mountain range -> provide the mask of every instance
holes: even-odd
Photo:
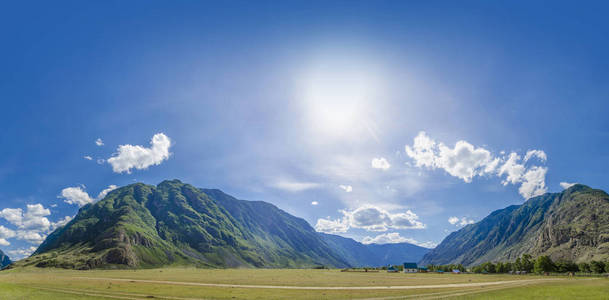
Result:
[[[547,255],[554,260],[567,260],[577,262],[588,262],[592,260],[605,260],[609,258],[609,196],[606,192],[583,185],[577,184],[559,193],[549,193],[529,199],[523,205],[513,205],[493,212],[482,220],[474,224],[468,225],[446,237],[437,247],[426,254],[420,264],[440,264],[459,263],[470,266],[489,261],[513,261],[524,253],[534,256]]]
[[[512,261],[525,253],[533,256],[548,255],[554,260],[587,261],[609,259],[609,195],[603,191],[577,184],[559,193],[549,193],[529,199],[521,205],[514,205],[495,211],[477,223],[468,225],[446,237],[436,248],[432,250],[407,243],[366,245],[345,237],[317,232],[304,220],[291,215],[271,204],[261,201],[239,200],[216,189],[201,189],[176,180],[162,182],[156,186],[137,183],[113,190],[100,201],[83,206],[73,220],[49,235],[32,256],[13,264],[19,266],[57,267],[83,269],[102,268],[134,268],[173,265],[191,265],[205,267],[263,267],[267,268],[346,267],[377,266],[419,261],[420,265],[435,264],[461,264],[470,266],[489,261]],[[0,251],[0,258],[4,264],[8,259]]]
[[[352,266],[358,267],[373,266],[385,266],[391,264],[400,264],[404,262],[418,262],[430,249],[407,243],[373,244],[363,244],[351,239],[336,235],[320,233],[326,243],[342,257]]]
[[[405,243],[390,245],[364,245],[351,239],[318,233],[305,220],[293,216],[267,202],[239,200],[216,189],[201,189],[176,180],[162,182],[156,186],[137,183],[113,190],[100,201],[83,206],[73,220],[50,234],[31,257],[21,260],[15,265],[84,269],[118,267],[126,268],[153,267],[168,265],[192,265],[204,267],[266,267],[279,268],[373,266],[419,260],[429,249]]]

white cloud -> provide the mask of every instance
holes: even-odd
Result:
[[[545,185],[545,180],[546,174],[548,169],[545,167],[533,166],[524,174],[521,186],[520,185],[519,191],[521,195],[528,199],[529,198],[541,195],[547,192],[547,188]]]
[[[11,245],[9,244],[11,243],[7,241],[7,239],[15,237],[16,235],[15,231],[12,230],[1,225],[0,226],[0,245],[7,246]]]
[[[415,160],[416,167],[439,168],[444,169],[446,172],[467,182],[471,182],[473,177],[480,176],[493,172],[497,167],[499,160],[493,157],[489,150],[482,148],[477,148],[471,144],[465,141],[458,141],[452,149],[442,143],[437,143],[427,136],[425,132],[420,132],[414,139],[413,147],[406,145],[405,150],[407,155]]]
[[[97,164],[101,165],[105,163],[105,160],[103,159],[97,159]]]
[[[389,163],[385,158],[381,157],[379,158],[373,158],[371,162],[371,164],[372,168],[384,170],[388,170],[390,168],[390,164]]]
[[[464,226],[475,223],[475,221],[466,217],[459,218],[453,216],[448,219],[448,222],[453,225],[460,226]]]
[[[284,190],[291,192],[298,192],[306,190],[318,188],[321,186],[319,183],[309,182],[298,182],[292,181],[280,180],[276,182],[272,185],[272,186],[279,189]]]
[[[18,226],[21,224],[23,217],[23,212],[21,208],[6,208],[0,211],[0,217],[5,219],[10,223],[14,225]]]
[[[96,199],[98,200],[102,200],[107,194],[113,190],[118,188],[118,186],[114,185],[109,185],[108,188],[105,189],[101,191],[98,195]]]
[[[348,185],[339,185],[339,188],[343,189],[344,191],[348,193],[352,192],[353,189],[352,186]]]
[[[104,143],[101,138],[97,138],[95,141],[95,144],[98,146],[103,146],[104,144]]]
[[[61,192],[59,198],[63,198],[65,203],[71,204],[75,204],[81,207],[89,203],[92,203],[98,200],[102,199],[111,191],[118,187],[115,185],[109,185],[107,188],[101,191],[96,198],[90,197],[88,193],[84,190],[84,186],[80,186],[64,188]]]
[[[526,162],[533,157],[537,157],[540,161],[545,162],[547,161],[547,156],[545,152],[541,150],[528,150],[526,154],[523,161]]]
[[[345,232],[350,228],[361,228],[370,231],[386,231],[389,229],[422,229],[426,227],[418,218],[416,214],[409,210],[403,213],[390,213],[380,208],[370,205],[366,205],[351,211],[342,210],[343,217],[337,220],[319,219],[316,226],[316,230],[326,232],[325,229],[328,228],[334,232]]]
[[[0,244],[10,244],[7,239],[14,238],[34,244],[39,244],[43,242],[49,231],[54,230],[59,227],[64,225],[71,220],[71,217],[67,216],[56,222],[50,222],[47,217],[51,214],[50,210],[46,208],[41,204],[27,204],[25,212],[20,208],[6,208],[0,211],[0,217],[6,219],[10,224],[14,225],[18,228],[15,230],[0,226]]]
[[[344,222],[344,220],[317,219],[318,220],[315,226],[315,230],[319,232],[329,233],[332,234],[348,232],[346,231],[349,229],[349,225]]]
[[[10,223],[16,226],[20,229],[35,230],[42,231],[46,230],[50,227],[50,223],[46,216],[50,215],[50,211],[42,206],[41,204],[28,204],[25,212],[20,208],[13,209],[11,208],[6,208],[0,211],[0,217],[4,218]]]
[[[6,251],[8,253],[12,260],[20,259],[31,255],[37,248],[33,246],[32,246],[28,248],[23,248],[19,249]]]
[[[503,185],[511,184],[515,185],[520,184],[519,193],[526,199],[543,194],[547,191],[545,184],[546,167],[534,165],[526,165],[534,156],[542,163],[548,159],[545,152],[541,150],[528,150],[523,160],[517,153],[512,152],[508,155],[502,150],[499,156],[495,156],[488,150],[481,147],[477,147],[465,141],[458,141],[452,148],[436,141],[427,136],[425,132],[420,132],[415,138],[412,146],[406,145],[405,150],[407,155],[414,160],[416,166],[421,168],[442,169],[452,176],[462,179],[466,183],[471,183],[474,177],[491,175],[499,177],[504,177],[502,181]]]
[[[429,242],[420,242],[413,239],[400,236],[400,234],[396,232],[391,233],[387,233],[378,235],[374,237],[367,236],[363,238],[362,243],[365,244],[380,244],[403,243],[408,243],[416,245],[427,248],[433,248],[438,245],[433,242],[427,241]]]
[[[395,232],[391,233],[387,233],[378,235],[375,237],[366,236],[362,241],[363,244],[381,244],[396,243],[400,243],[407,242],[407,238],[401,237],[399,233]]]
[[[515,184],[521,181],[522,178],[525,171],[525,165],[518,163],[521,157],[512,151],[508,157],[504,164],[500,168],[498,171],[499,176],[507,175],[506,179],[502,181],[503,185],[507,185],[508,183]]]
[[[83,158],[90,161],[93,159],[91,156],[84,156]]]
[[[16,231],[6,228],[0,226],[0,238],[6,239],[9,238],[15,238],[29,242],[34,244],[38,244],[42,242],[46,236],[46,233],[51,229],[52,224],[47,217],[51,214],[49,209],[45,208],[42,204],[27,204],[25,212],[20,208],[6,208],[0,211],[0,216],[17,227]]]
[[[114,172],[119,173],[131,173],[131,169],[135,168],[139,170],[146,169],[151,166],[160,164],[170,156],[169,148],[171,147],[171,140],[164,133],[156,133],[153,137],[150,143],[152,147],[148,148],[137,145],[120,145],[117,150],[119,153],[106,160],[111,164]]]
[[[32,244],[41,244],[44,240],[46,238],[46,234],[43,233],[38,231],[32,230],[19,230],[18,229],[16,238],[20,240],[23,240]]]
[[[578,184],[577,183],[561,182],[560,181],[560,185],[563,189],[567,189],[573,186],[574,185]]]
[[[56,222],[51,223],[51,227],[53,231],[54,230],[65,225],[70,222],[73,218],[74,217],[66,216],[64,218],[59,220]]]
[[[60,198],[63,198],[65,203],[78,205],[79,207],[95,201],[91,198],[88,193],[84,191],[82,187],[78,186],[76,187],[72,187],[64,188],[61,192]]]
[[[317,201],[313,201],[312,200],[311,205],[315,205],[313,206],[318,205],[318,202]]]

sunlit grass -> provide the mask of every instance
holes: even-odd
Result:
[[[334,270],[286,269],[213,269],[175,268],[132,270],[103,270],[79,271],[60,269],[21,268],[0,272],[0,299],[91,299],[114,298],[124,299],[167,298],[175,297],[201,299],[336,299],[394,297],[404,298],[450,297],[495,299],[526,298],[572,298],[603,299],[609,292],[609,280],[601,278],[597,279],[578,279],[562,277],[462,274],[411,274],[378,272],[380,273],[351,273]],[[178,283],[200,283],[281,286],[316,287],[360,287],[415,286],[453,284],[475,284],[467,287],[435,288],[390,290],[386,289],[358,290],[339,289],[335,290],[270,289],[265,288],[222,287],[187,285]],[[494,286],[477,286],[476,283],[515,280],[519,282],[504,283]],[[558,281],[540,281],[530,282],[529,279],[557,279]],[[153,282],[142,282],[137,280],[176,282],[177,284]]]

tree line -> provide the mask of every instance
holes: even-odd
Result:
[[[605,273],[609,273],[609,262],[597,261],[584,262],[577,264],[573,262],[565,260],[560,260],[555,262],[548,256],[540,256],[535,259],[534,260],[530,254],[524,254],[513,262],[498,262],[496,263],[488,262],[472,267],[471,271],[475,273],[500,273],[521,272],[532,273],[532,272],[540,274],[553,272],[564,273],[574,273],[578,272],[591,273],[596,273],[600,274]]]

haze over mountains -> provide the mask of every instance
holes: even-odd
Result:
[[[421,262],[423,264],[437,264],[460,263],[466,265],[475,265],[489,261],[512,261],[526,252],[534,257],[541,255],[548,255],[554,260],[566,260],[578,262],[587,262],[591,260],[606,260],[609,256],[609,196],[606,192],[583,185],[577,184],[559,193],[548,193],[530,199],[521,205],[514,205],[493,212],[481,221],[463,228],[450,234],[434,249],[425,255]]]
[[[132,267],[151,267],[175,264],[185,264],[214,267],[314,267],[319,266],[340,267],[374,265],[378,266],[408,260],[419,260],[429,249],[405,243],[390,245],[364,245],[353,240],[318,233],[304,220],[293,216],[266,202],[239,200],[215,189],[199,189],[176,180],[162,182],[157,186],[134,184],[116,189],[98,202],[83,206],[72,221],[50,234],[33,255],[18,264],[45,267],[58,267],[82,269],[101,268],[113,266]]]

